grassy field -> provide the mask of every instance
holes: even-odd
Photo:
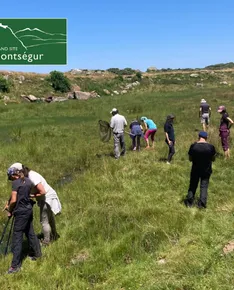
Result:
[[[20,162],[41,173],[56,190],[63,206],[62,214],[56,218],[60,239],[47,248],[43,248],[43,257],[37,261],[24,260],[22,271],[14,275],[5,275],[13,255],[1,256],[0,271],[0,289],[32,289],[36,290],[55,289],[73,290],[77,289],[134,290],[138,289],[151,290],[216,290],[234,289],[234,253],[224,255],[222,249],[234,236],[234,214],[233,174],[234,149],[230,149],[232,156],[230,160],[224,161],[218,134],[218,128],[220,116],[216,111],[218,105],[225,104],[233,119],[233,91],[230,87],[209,89],[197,89],[173,92],[163,91],[133,95],[116,96],[90,100],[86,102],[72,101],[51,104],[41,103],[0,105],[0,144],[1,148],[0,161],[0,202],[3,206],[11,191],[11,184],[7,181],[6,172],[9,165],[15,162]],[[190,144],[196,140],[201,126],[198,116],[200,98],[206,98],[212,108],[211,127],[209,133],[209,141],[214,144],[220,154],[214,164],[209,190],[208,207],[204,210],[186,208],[182,202],[187,192],[191,165],[187,155]],[[98,132],[98,119],[109,120],[111,107],[117,107],[129,122],[135,117],[143,115],[153,119],[157,123],[156,146],[154,150],[135,152],[128,150],[126,156],[118,161],[108,155],[114,150],[112,140],[108,143],[100,143]],[[171,113],[175,114],[176,153],[170,166],[161,161],[167,156],[167,147],[164,141],[163,125],[166,115]],[[35,206],[34,211],[36,232],[40,233],[39,208]],[[0,231],[6,220],[5,213],[1,212]],[[130,137],[126,135],[127,149],[131,144]]]

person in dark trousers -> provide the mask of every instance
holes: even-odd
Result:
[[[197,204],[199,208],[206,208],[207,202],[207,197],[209,181],[210,177],[212,173],[212,163],[215,159],[216,153],[215,147],[211,144],[207,143],[208,133],[202,130],[199,134],[199,141],[191,145],[188,153],[189,155],[189,159],[192,163],[192,167],[190,175],[190,183],[188,193],[184,202],[186,206],[191,207],[193,206],[195,195],[198,185],[200,180],[200,197]]]
[[[219,135],[221,139],[222,147],[224,152],[225,158],[226,159],[230,158],[230,157],[229,141],[230,129],[233,124],[234,123],[232,119],[230,118],[225,106],[221,105],[223,106],[219,106],[218,111],[221,115],[222,116],[220,121],[219,134]]]
[[[19,271],[21,267],[22,259],[22,250],[23,234],[25,234],[27,238],[29,243],[29,247],[32,252],[31,259],[35,260],[41,256],[41,249],[39,241],[34,231],[33,224],[33,206],[34,202],[30,198],[30,194],[32,186],[32,182],[27,178],[26,178],[22,172],[15,168],[9,168],[7,173],[8,175],[8,179],[12,181],[12,191],[10,199],[5,208],[8,212],[8,217],[14,215],[14,222],[12,240],[12,249],[13,257],[12,261],[11,266],[8,271],[9,274],[15,273]]]
[[[140,138],[145,136],[143,134],[143,129],[141,125],[136,118],[130,124],[131,135],[130,136],[132,140],[132,149],[133,151],[138,150],[139,152],[140,148]]]
[[[169,151],[167,160],[167,164],[170,164],[173,156],[175,153],[175,135],[174,130],[173,123],[175,116],[173,115],[168,115],[166,121],[164,125],[164,130],[166,138],[165,141],[167,144],[169,148]]]
[[[210,105],[205,101],[207,100],[203,99],[201,101],[199,112],[199,116],[201,120],[201,122],[203,126],[203,131],[207,131],[207,130],[209,126],[211,114],[211,110]]]

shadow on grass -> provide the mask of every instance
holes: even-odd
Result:
[[[108,157],[114,158],[115,157],[113,152],[109,153],[101,153],[103,154],[97,153],[96,156],[97,158],[101,158]]]
[[[163,157],[165,158],[161,157],[161,159],[160,157],[158,161],[161,162],[167,162],[167,158]]]

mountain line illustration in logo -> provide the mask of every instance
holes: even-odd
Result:
[[[67,56],[66,57],[67,48],[66,19],[0,19],[0,65],[4,64],[66,64]]]

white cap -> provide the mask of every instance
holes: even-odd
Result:
[[[207,100],[203,99],[202,98],[201,103],[206,103],[206,101]]]
[[[110,113],[116,112],[119,111],[115,108],[113,108]]]
[[[18,170],[22,170],[23,168],[22,164],[20,163],[16,163],[12,164],[9,168],[16,168]]]

